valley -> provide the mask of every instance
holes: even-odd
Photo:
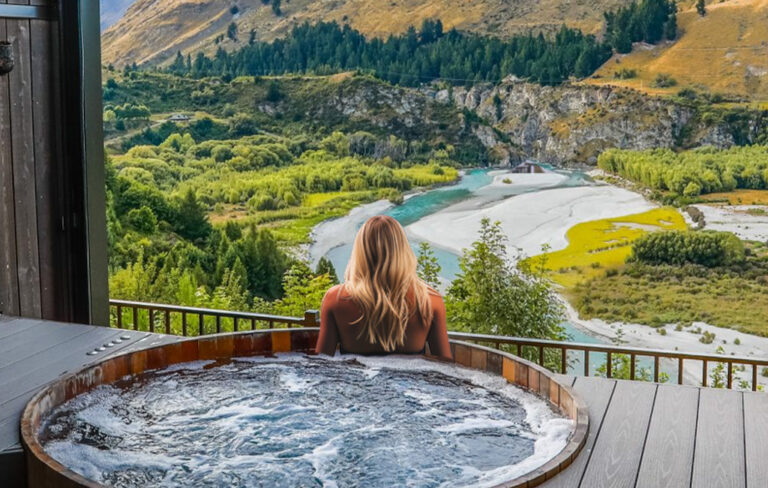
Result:
[[[671,31],[667,2],[647,3],[664,18],[653,25],[665,33],[627,33],[621,25],[601,34],[601,18],[578,13],[581,3],[568,11],[567,28],[548,26],[541,15],[558,2],[544,2],[527,13],[540,21],[525,25],[547,35],[526,35],[499,9],[495,24],[468,5],[434,21],[440,3],[406,2],[388,22],[375,22],[382,14],[361,0],[336,5],[329,17],[318,14],[319,3],[296,1],[281,5],[277,16],[273,5],[200,1],[164,3],[138,0],[105,33],[104,114],[109,177],[111,290],[115,298],[294,315],[318,306],[325,290],[343,275],[355,231],[370,216],[385,213],[401,221],[421,258],[433,260],[436,283],[445,294],[451,323],[464,330],[740,355],[767,355],[764,301],[768,276],[768,158],[768,113],[761,104],[760,84],[693,70],[674,72],[666,66],[684,66],[677,49],[694,56],[706,46],[701,30],[727,24],[720,12],[761,6],[748,0],[709,5],[707,17],[681,6],[675,17],[679,32]],[[501,263],[495,277],[541,300],[512,318],[497,306],[523,297],[469,296],[465,285],[483,274],[483,245],[496,250]],[[642,247],[653,235],[693,242],[698,257],[730,252],[733,244],[744,258],[733,262],[689,262],[678,245],[667,263],[642,261]],[[473,329],[477,310],[492,310],[507,329]],[[729,41],[738,54],[757,27],[741,20],[743,39]],[[145,42],[119,47],[149,24],[155,28]],[[512,171],[521,162],[537,163],[543,171],[529,174]],[[306,12],[337,23],[300,25]],[[651,88],[660,73],[675,78],[674,86]],[[643,38],[622,55],[622,34]],[[420,28],[409,30],[400,12],[419,20]],[[637,18],[647,10],[629,6],[622,15]],[[717,231],[744,240],[728,244]]]

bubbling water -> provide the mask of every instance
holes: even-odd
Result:
[[[267,486],[271,487],[490,486],[509,480],[538,467],[565,447],[573,423],[557,416],[543,401],[487,374],[419,359],[405,358],[320,359],[292,354],[270,359],[235,359],[228,363],[196,362],[147,373],[79,396],[56,408],[41,426],[41,440],[47,453],[80,475],[109,486]]]

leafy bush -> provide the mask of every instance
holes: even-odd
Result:
[[[634,69],[623,68],[618,70],[614,73],[614,78],[619,79],[631,79],[636,78],[638,72]]]
[[[668,231],[648,234],[635,241],[633,245],[631,259],[652,265],[668,264],[673,265],[696,264],[708,267],[724,266],[741,263],[745,260],[745,249],[743,244],[734,234],[723,232],[697,231]]]
[[[652,86],[658,88],[668,88],[673,87],[677,85],[677,81],[670,75],[662,73],[659,73],[653,81]]]

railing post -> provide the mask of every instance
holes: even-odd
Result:
[[[611,352],[607,352],[606,375],[609,379],[613,377],[612,366],[612,354]]]
[[[703,387],[707,387],[708,375],[708,362],[705,358],[703,361],[702,377],[703,375],[702,381],[702,385]]]
[[[757,375],[758,368],[756,364],[752,364],[752,391],[757,391],[758,389],[758,373]]]
[[[315,327],[319,326],[319,312],[316,310],[306,310],[304,316],[304,321],[303,325],[306,327]]]
[[[631,363],[630,366],[630,380],[635,380],[636,370],[636,355],[631,353],[630,358]]]
[[[139,331],[138,322],[138,309],[136,306],[132,307],[133,319],[133,327],[135,331]]]
[[[187,335],[187,314],[186,312],[182,312],[182,334],[185,338]]]
[[[198,316],[199,325],[199,336],[201,336],[205,335],[204,326],[204,316],[201,312]]]
[[[170,311],[166,309],[164,317],[165,323],[166,334],[170,335],[171,333]]]
[[[216,315],[216,328],[217,334],[221,333],[221,317],[220,315]]]
[[[732,389],[733,371],[733,364],[730,360],[727,364],[727,387],[728,389]]]
[[[538,349],[539,366],[544,366],[544,350],[543,346],[539,346]]]
[[[256,320],[253,318],[251,318],[251,330],[255,330],[256,328]]]
[[[684,362],[684,360],[682,357],[679,357],[678,360],[678,385],[683,385]]]
[[[122,306],[118,305],[116,308],[117,314],[117,327],[118,329],[122,329]]]
[[[154,310],[150,308],[148,311],[149,325],[149,331],[153,334],[155,329],[154,324]]]
[[[584,353],[584,374],[587,378],[588,377],[590,372],[589,369],[589,350],[585,348]]]
[[[561,373],[565,375],[566,373],[567,375],[567,348],[562,346],[561,351]]]

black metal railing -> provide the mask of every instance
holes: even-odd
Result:
[[[136,302],[120,300],[110,300],[110,318],[112,327],[185,336],[200,336],[226,332],[236,332],[245,330],[274,329],[276,325],[288,327],[319,327],[319,311],[307,311],[303,318],[278,316],[274,315],[200,308],[152,303]]]
[[[662,371],[661,360],[676,364],[676,383],[682,385],[684,380],[685,363],[695,361],[701,363],[701,380],[699,384],[703,386],[721,386],[732,390],[737,370],[751,368],[749,381],[742,380],[748,383],[745,389],[758,390],[761,368],[768,372],[768,359],[732,356],[703,354],[599,344],[591,344],[455,332],[449,332],[451,339],[489,346],[528,358],[557,373],[594,375],[592,357],[595,353],[604,358],[602,375],[611,379],[614,375],[614,361],[621,358],[629,363],[629,370],[623,379],[636,380],[645,378],[638,378],[638,361],[644,360],[651,364],[653,382],[668,378]],[[278,326],[290,327],[319,327],[319,312],[312,310],[306,311],[303,318],[170,305],[119,300],[110,300],[111,323],[113,327],[185,336],[200,336],[219,333],[263,329],[274,329]],[[711,367],[723,364],[723,385],[710,385]],[[579,368],[573,368],[573,358],[568,355],[575,351]]]

